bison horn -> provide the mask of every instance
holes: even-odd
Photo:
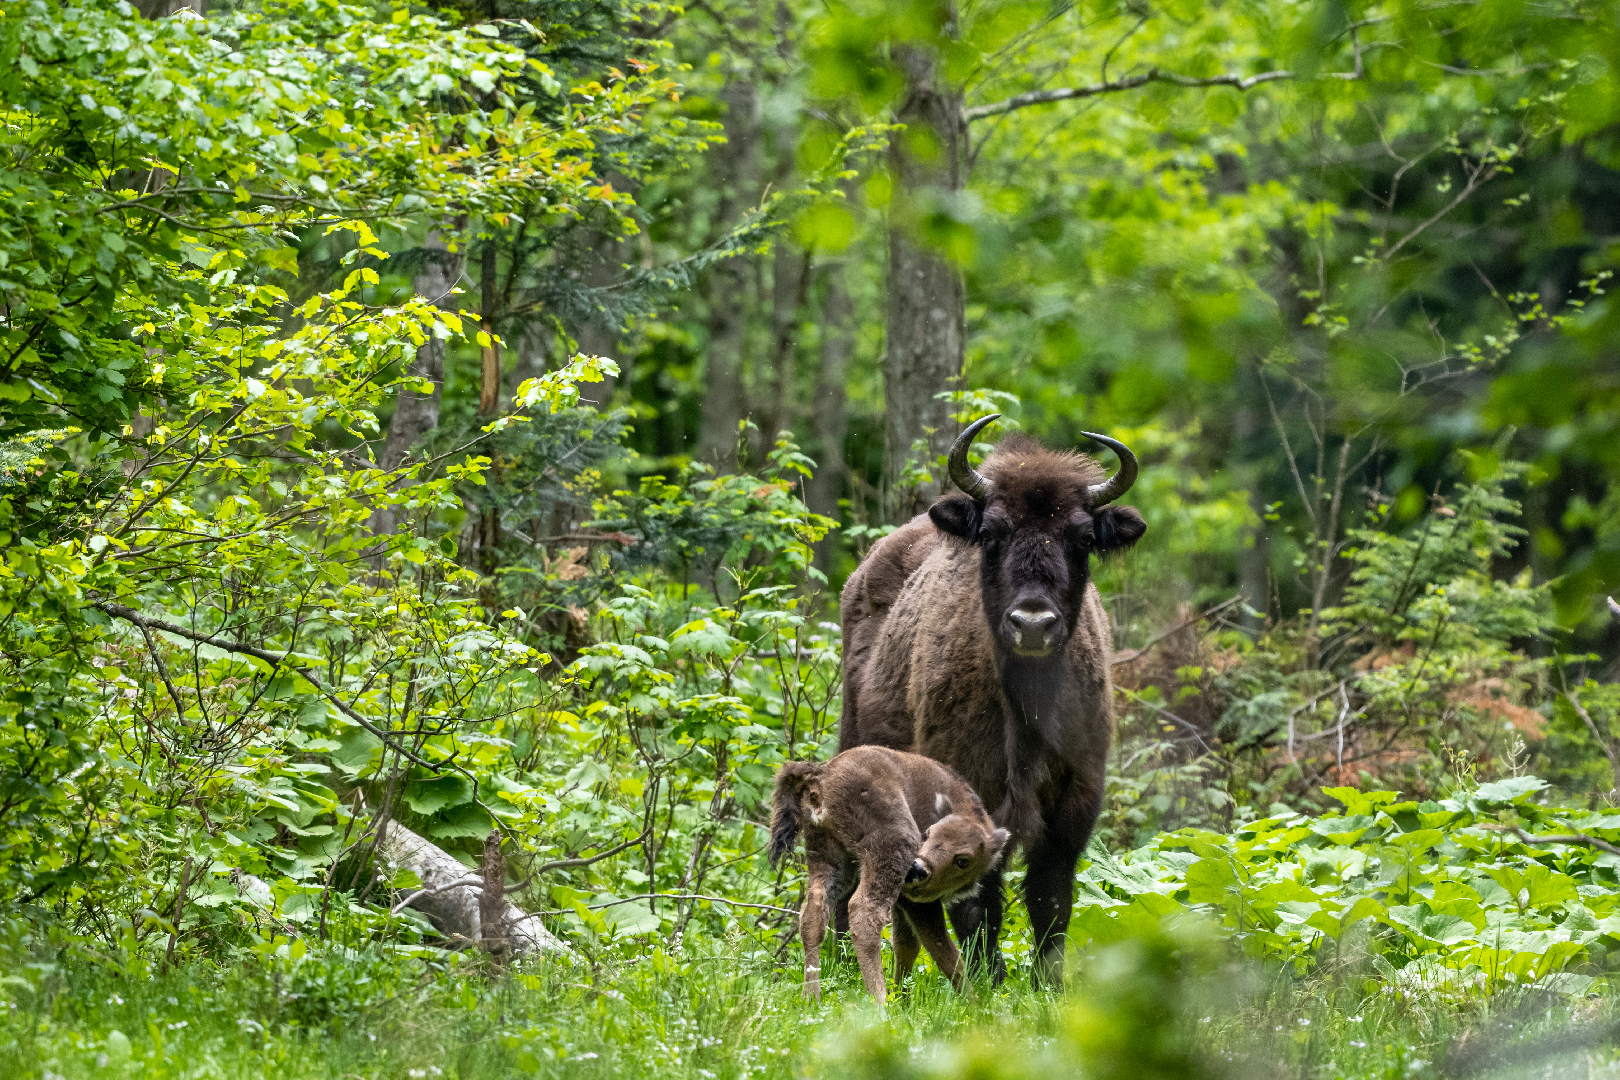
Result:
[[[1081,432],[1082,435],[1111,449],[1119,459],[1119,470],[1104,482],[1090,486],[1087,491],[1087,498],[1091,508],[1101,507],[1120,498],[1131,488],[1138,474],[1138,462],[1133,452],[1121,442],[1097,433]]]
[[[948,456],[948,471],[951,479],[959,489],[982,504],[988,497],[990,492],[990,482],[968,464],[968,453],[974,438],[981,430],[999,418],[999,414],[989,414],[968,425],[957,438]]]

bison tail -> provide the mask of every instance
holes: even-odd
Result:
[[[783,765],[777,773],[774,796],[770,843],[768,855],[770,864],[774,869],[794,848],[801,830],[800,801],[806,785],[820,770],[821,766],[808,762],[790,762]]]

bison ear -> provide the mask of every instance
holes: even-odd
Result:
[[[934,524],[942,531],[973,543],[977,536],[982,516],[982,509],[972,498],[960,492],[952,492],[941,497],[930,506],[928,513]]]
[[[1099,553],[1128,550],[1142,537],[1146,530],[1145,521],[1136,509],[1128,506],[1108,506],[1096,510],[1092,515],[1093,529],[1092,551]]]
[[[942,817],[948,816],[954,813],[954,806],[952,800],[942,792],[936,792],[935,808],[936,814]]]
[[[992,858],[991,865],[992,869],[1001,863],[1003,855],[1006,851],[1007,845],[1011,837],[1010,831],[998,827],[991,835],[989,845]]]

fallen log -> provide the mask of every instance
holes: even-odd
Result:
[[[377,848],[378,855],[393,868],[412,871],[422,882],[421,889],[404,891],[395,911],[407,906],[422,913],[444,936],[475,946],[484,940],[484,921],[482,913],[482,880],[441,848],[391,819],[384,827]],[[517,906],[502,897],[500,909],[504,914],[505,926],[491,928],[505,951],[515,956],[548,955],[575,959],[573,951]]]

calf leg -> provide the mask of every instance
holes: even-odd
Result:
[[[889,856],[863,857],[861,861],[861,880],[849,903],[850,930],[863,980],[868,991],[882,1008],[885,1001],[885,982],[881,959],[881,940],[883,928],[890,922],[901,887],[915,850],[915,844],[879,843],[871,845],[879,851],[889,852]]]
[[[818,999],[820,992],[820,950],[828,919],[830,895],[836,881],[836,870],[825,863],[810,862],[806,898],[800,920],[800,934],[804,950],[804,975],[803,994],[808,999]]]
[[[1000,985],[1006,976],[1006,966],[998,948],[1004,902],[1000,869],[991,871],[984,876],[975,895],[955,902],[949,909],[951,923],[962,946],[968,969],[975,972],[988,970],[995,985]]]
[[[897,959],[899,954],[900,927],[904,924],[912,941],[920,939],[941,972],[958,991],[966,988],[964,967],[957,949],[948,932],[943,904],[938,901],[927,903],[914,903],[903,898],[898,902],[895,923],[895,936]],[[917,948],[913,943],[912,951],[913,959]]]

